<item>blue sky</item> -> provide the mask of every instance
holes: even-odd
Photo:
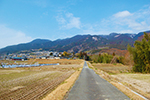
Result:
[[[0,0],[0,48],[7,46],[21,43],[25,43],[37,38],[53,40],[66,38],[74,36],[80,34],[88,34],[97,35],[108,34],[112,32],[125,33],[137,33],[143,31],[150,30],[150,0]]]

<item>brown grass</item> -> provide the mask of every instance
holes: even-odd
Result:
[[[143,99],[139,96],[135,94],[125,87],[126,86],[133,90],[142,95],[148,98],[150,98],[150,74],[148,74],[130,73],[130,71],[131,67],[126,66],[118,64],[92,64],[93,65],[89,64],[90,65],[92,69],[94,69],[97,74],[98,74],[103,78],[107,80],[115,86],[120,90],[126,94],[126,95],[130,97],[130,99],[137,100],[141,100]],[[118,82],[122,83],[124,85],[126,85],[124,86],[120,85]]]
[[[83,62],[83,60],[77,59],[75,60],[71,59],[73,60],[67,59],[30,59],[25,61],[21,61],[7,60],[0,60],[0,63],[2,63],[2,62],[6,64],[17,64],[15,63],[20,64],[33,64],[37,63],[42,64],[52,64],[59,63],[61,65],[75,64],[79,64]]]
[[[50,64],[59,63],[61,65],[76,64],[81,64],[83,60],[77,60],[79,59],[75,60],[63,59],[36,59],[32,61],[34,62],[38,62],[40,64]],[[33,62],[31,61],[33,60],[29,61],[29,62]]]
[[[104,71],[110,74],[114,74],[123,73],[127,73],[131,71],[131,67],[120,64],[102,64],[98,63],[100,64],[91,64],[96,68],[94,69],[99,69]]]
[[[109,82],[114,85],[116,87],[121,91],[126,94],[127,94],[128,98],[129,96],[131,100],[145,100],[141,97],[136,95],[123,85],[121,85],[117,82],[111,82],[113,81]]]
[[[140,73],[134,74],[136,73],[132,74],[134,73],[131,73],[127,74],[122,74],[112,75],[112,77],[117,79],[118,81],[122,82],[122,83],[130,88],[135,91],[143,95],[148,98],[150,98],[150,74],[138,74]]]

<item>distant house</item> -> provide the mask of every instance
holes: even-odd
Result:
[[[16,60],[23,61],[28,59],[25,57],[13,57],[12,60]]]
[[[50,58],[56,57],[60,57],[61,56],[59,52],[54,52],[50,51],[49,56],[50,54]]]
[[[47,59],[47,57],[45,56],[42,56],[38,58],[42,59]]]
[[[55,59],[60,59],[60,57],[55,57]]]
[[[53,52],[53,56],[56,57],[60,56],[59,55],[59,53],[57,52]]]

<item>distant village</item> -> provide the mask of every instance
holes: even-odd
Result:
[[[30,51],[21,51],[17,53],[11,53],[3,55],[0,56],[0,60],[18,60],[22,61],[30,59],[67,59],[74,58],[75,60],[74,53],[67,53],[66,51],[62,52],[50,51],[46,51],[37,49],[33,49]]]

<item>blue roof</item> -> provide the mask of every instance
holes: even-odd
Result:
[[[13,57],[13,59],[23,59],[25,58],[19,57]]]

